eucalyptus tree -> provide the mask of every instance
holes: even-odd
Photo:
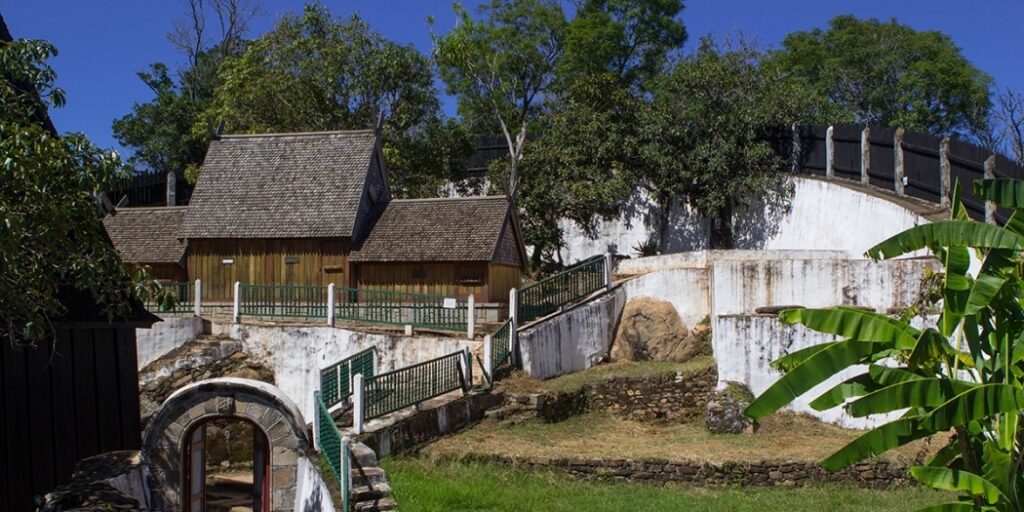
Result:
[[[970,221],[961,203],[959,183],[954,188],[951,219],[911,228],[869,249],[866,255],[875,260],[896,258],[922,249],[928,249],[944,265],[936,307],[940,313],[934,325],[918,328],[904,320],[852,308],[790,309],[779,314],[782,321],[836,336],[840,339],[796,351],[772,363],[784,375],[751,403],[745,414],[758,419],[776,411],[834,375],[858,364],[866,369],[815,398],[810,405],[820,411],[842,406],[853,417],[890,413],[899,417],[868,431],[821,462],[828,470],[837,470],[925,437],[951,433],[945,444],[926,464],[910,468],[910,474],[927,486],[959,492],[959,501],[927,509],[950,511],[986,510],[1001,511],[1024,511],[1024,358],[1024,309],[1022,291],[1024,236],[1024,182],[1002,179],[975,181],[975,193],[1013,211],[1004,225],[993,225]],[[969,273],[972,257],[981,262],[976,274]]]

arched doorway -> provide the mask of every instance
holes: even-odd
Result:
[[[188,495],[184,500],[184,512],[268,512],[271,492],[269,476],[271,464],[268,441],[265,433],[250,420],[227,417],[216,417],[207,419],[195,425],[187,435],[182,460],[183,489],[187,489]]]

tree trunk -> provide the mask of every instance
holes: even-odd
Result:
[[[732,249],[734,245],[732,229],[732,210],[731,206],[727,206],[720,209],[716,217],[711,220],[710,238],[709,243],[710,249]]]

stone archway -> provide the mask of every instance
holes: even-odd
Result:
[[[270,465],[270,505],[266,510],[275,512],[293,510],[296,502],[296,485],[300,459],[305,458],[312,445],[305,427],[305,423],[297,406],[275,386],[254,380],[234,378],[219,378],[199,382],[189,385],[172,394],[152,417],[143,435],[143,456],[148,463],[153,479],[153,509],[158,510],[182,510],[184,491],[183,457],[186,451],[187,435],[194,427],[214,418],[236,418],[250,421],[264,432],[269,441]]]

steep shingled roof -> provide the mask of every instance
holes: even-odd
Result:
[[[376,145],[376,133],[372,130],[358,131],[226,136],[211,142],[179,236],[190,238],[299,238],[352,236],[357,210]]]
[[[350,254],[350,262],[467,261],[490,261],[492,257],[509,213],[509,202],[504,196],[459,198],[396,200],[390,202],[364,242]]]
[[[106,216],[103,220],[104,228],[124,262],[141,264],[164,263],[180,263],[185,256],[186,243],[176,237],[184,218],[188,207],[180,206],[176,207],[118,208],[113,215]]]

